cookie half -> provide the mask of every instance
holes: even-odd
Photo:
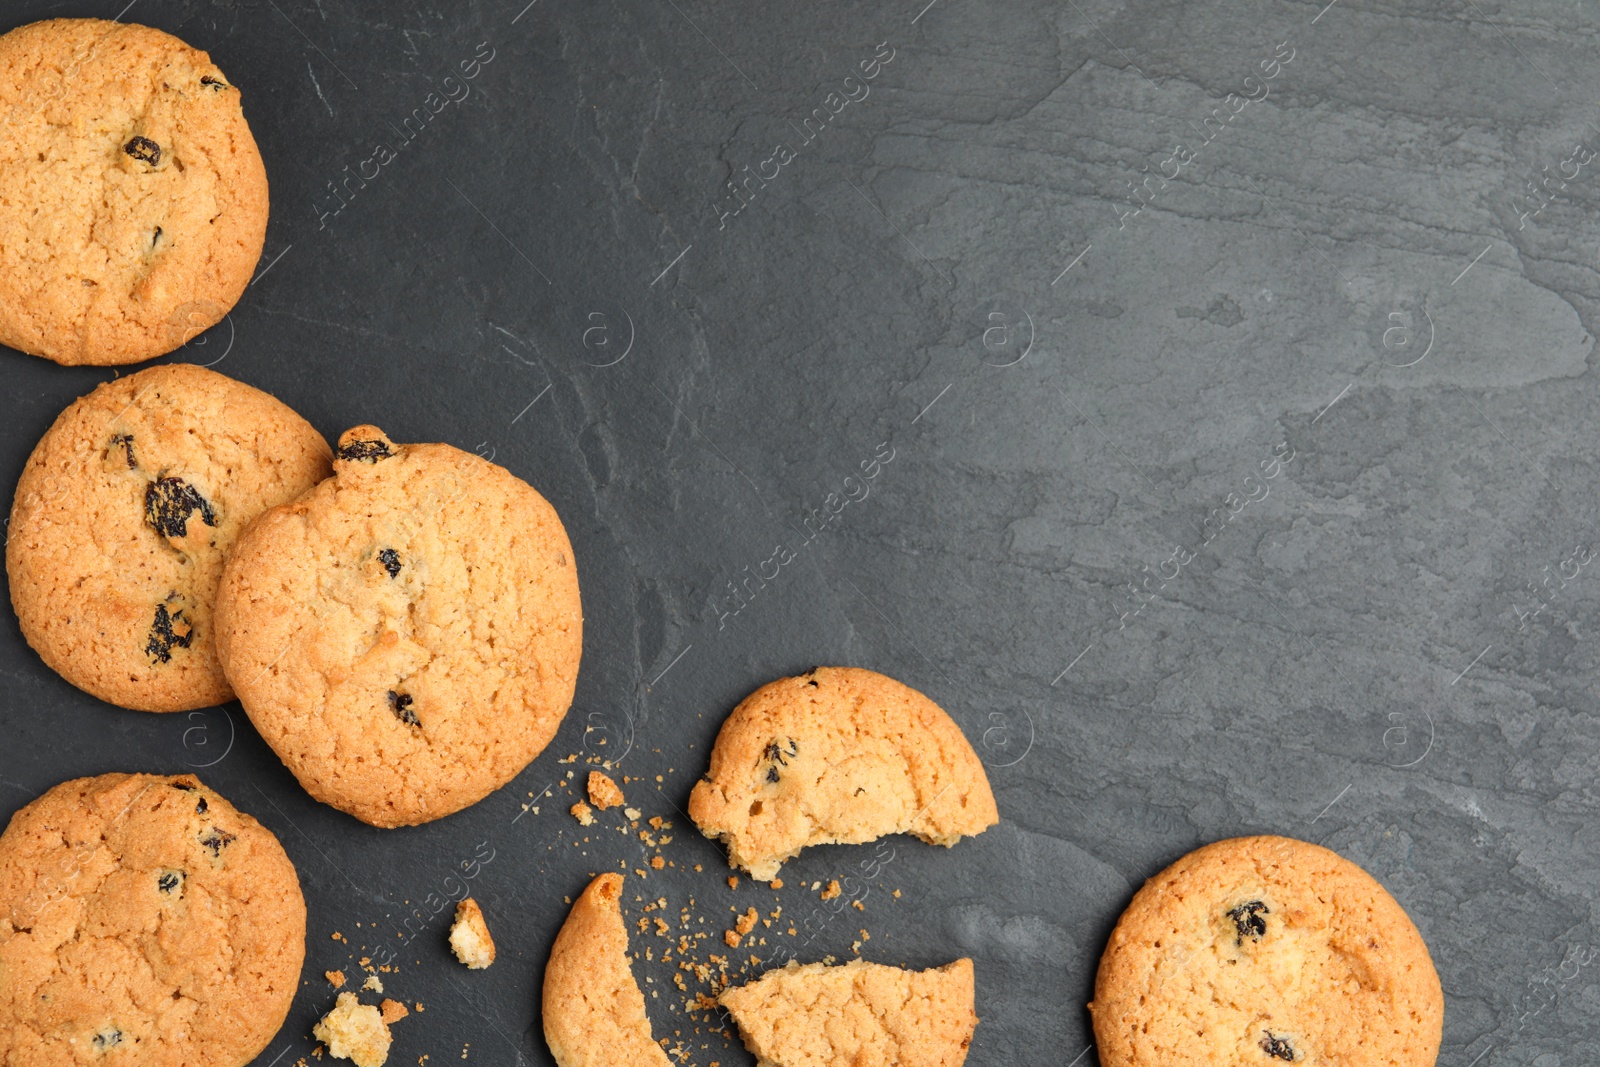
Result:
[[[623,876],[608,872],[595,878],[574,904],[554,943],[543,983],[542,1010],[545,1038],[559,1067],[610,1067],[623,1063],[633,1067],[669,1067],[671,1061],[653,1039],[641,991],[632,975],[628,958],[628,938],[619,903]]]
[[[838,966],[793,963],[767,972],[754,982],[724,992],[718,1000],[736,1020],[746,1047],[766,1067],[959,1067],[965,1060],[978,1019],[974,1011],[975,985],[972,960],[962,959],[939,968],[918,972],[857,960]]]
[[[1144,884],[1120,918],[1099,965],[1091,1016],[1103,1067],[1279,1067],[1286,1063],[1349,1067],[1433,1067],[1439,1050],[1443,1012],[1442,989],[1426,946],[1409,917],[1380,884],[1355,864],[1320,846],[1273,835],[1222,840],[1192,852]]]
[[[267,508],[292,500],[328,475],[331,451],[323,438],[299,415],[269,394],[200,367],[171,363],[105,383],[67,408],[38,443],[24,468],[12,508],[5,554],[12,600],[25,638],[47,664],[76,686],[108,702],[145,711],[185,710],[218,704],[233,697],[215,652],[211,612],[225,554],[246,523]]]
[[[0,841],[0,1047],[13,1067],[93,1063],[186,1064],[239,1067],[260,1053],[282,1025],[296,990],[305,951],[306,910],[294,868],[273,834],[191,776],[109,774],[62,783],[14,815]]]
[[[149,27],[92,19],[59,19],[25,25],[0,37],[0,215],[0,343],[65,364],[127,364],[169,352],[223,319],[244,291],[262,251],[268,214],[268,187],[264,166],[241,109],[240,94],[203,51]]]
[[[863,843],[891,833],[910,833],[927,842],[949,846],[998,822],[998,811],[982,764],[954,720],[924,695],[884,675],[864,669],[819,667],[802,676],[782,679],[763,686],[738,705],[720,729],[711,757],[709,774],[692,790],[688,813],[706,836],[720,838],[729,850],[729,863],[764,881],[775,877],[782,863],[807,846],[828,843]]]
[[[344,433],[335,452],[334,476],[291,503],[264,512],[240,536],[229,555],[215,607],[219,654],[228,678],[258,730],[311,795],[374,825],[388,827],[428,822],[473,804],[514,777],[549,743],[571,703],[580,659],[582,622],[576,566],[566,533],[552,506],[534,489],[501,467],[445,444],[396,445],[374,426],[361,426]]]

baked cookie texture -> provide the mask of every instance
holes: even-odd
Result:
[[[1379,883],[1356,865],[1320,846],[1281,837],[1261,836],[1218,841],[1190,853],[1144,884],[1122,916],[1100,961],[1090,1013],[1103,1067],[1193,1067],[1303,1064],[1307,1067],[1433,1067],[1441,1040],[1444,997],[1427,948],[1409,917]]]
[[[224,671],[258,730],[311,795],[378,827],[412,825],[440,818],[476,802],[514,777],[550,742],[572,700],[581,650],[582,615],[574,557],[565,530],[551,505],[523,480],[477,456],[443,444],[396,445],[374,426],[347,430],[335,451],[334,475],[293,502],[264,512],[240,535],[228,557],[216,602],[217,642]]]
[[[926,696],[886,676],[865,669],[818,667],[805,675],[777,680],[755,691],[735,708],[720,730],[711,755],[709,774],[692,790],[688,813],[706,837],[720,838],[728,848],[730,866],[745,868],[756,879],[772,880],[783,862],[811,844],[866,842],[890,833],[910,833],[927,842],[949,846],[1000,821],[983,765],[955,722]]]
[[[753,982],[724,992],[718,1000],[736,1020],[746,1048],[758,1058],[758,1067],[959,1067],[965,1060],[978,1019],[974,1010],[975,984],[972,960],[962,959],[939,968],[918,972],[857,960],[838,966],[790,962],[786,967],[769,971]]]
[[[633,1067],[670,1067],[671,1061],[652,1037],[643,997],[629,966],[627,931],[619,908],[623,876],[609,872],[596,877],[575,902],[554,943],[543,981],[542,1010],[545,1039],[559,1067],[612,1067],[621,1063]]]
[[[268,214],[266,170],[241,109],[240,93],[202,51],[154,28],[93,19],[58,19],[25,25],[0,38],[0,224],[0,343],[65,364],[127,364],[169,352],[224,318],[246,288],[262,250]]]
[[[37,445],[24,468],[12,507],[6,553],[12,601],[25,637],[48,665],[73,684],[110,703],[147,711],[185,710],[223,703],[234,696],[216,654],[211,612],[226,552],[248,521],[267,508],[293,500],[329,474],[331,451],[322,436],[290,408],[266,393],[195,365],[173,364],[154,367],[103,384],[65,409]]]
[[[358,1067],[383,1067],[393,1041],[382,1009],[377,1006],[361,1004],[355,994],[344,992],[338,995],[335,1006],[313,1026],[313,1037],[325,1044],[331,1057],[349,1059]]]
[[[0,1061],[11,1067],[60,1067],[123,1063],[165,1067],[239,1067],[257,1056],[281,1027],[296,991],[305,949],[306,911],[294,867],[273,834],[190,775],[108,774],[59,784],[15,814],[0,840]]]
[[[458,902],[448,938],[452,951],[458,960],[470,969],[485,969],[493,963],[496,957],[496,947],[481,908],[473,898],[469,897]]]

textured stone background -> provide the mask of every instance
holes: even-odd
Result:
[[[278,833],[299,867],[312,910],[306,981],[288,1024],[259,1062],[284,1067],[310,1052],[309,1026],[332,999],[320,972],[398,943],[390,992],[427,1009],[398,1025],[394,1062],[548,1063],[534,1004],[550,940],[588,874],[650,855],[636,836],[573,822],[559,755],[621,751],[632,804],[676,823],[669,867],[628,892],[692,909],[718,935],[734,905],[818,918],[803,956],[847,955],[866,926],[870,959],[922,966],[973,955],[980,985],[972,1065],[1093,1063],[1084,1004],[1104,937],[1140,880],[1202,841],[1273,831],[1324,843],[1366,866],[1401,900],[1428,939],[1448,997],[1442,1065],[1578,1067],[1600,1061],[1600,716],[1593,687],[1600,619],[1593,351],[1600,225],[1600,89],[1593,7],[1531,0],[1150,2],[953,0],[869,5],[488,0],[136,0],[125,13],[206,47],[238,86],[268,163],[275,207],[260,275],[230,319],[177,354],[275,392],[327,433],[372,420],[399,440],[443,440],[491,456],[547,493],[570,526],[584,584],[587,642],[577,703],[555,745],[510,787],[442,824],[381,833],[309,800],[233,706],[152,717],[100,706],[44,669],[9,622],[0,636],[2,814],[65,777],[114,770],[197,771]],[[908,681],[949,709],[986,756],[1005,823],[947,853],[904,838],[859,887],[864,911],[825,912],[802,884],[857,870],[872,849],[818,848],[785,868],[786,889],[725,888],[722,856],[678,815],[724,713],[757,684],[817,663],[865,664]],[[6,355],[0,466],[10,481],[61,407],[111,374]],[[500,963],[480,975],[449,963],[433,905],[465,863],[501,945]],[[344,206],[329,191],[479,48],[492,55],[469,89]],[[695,1063],[749,1064],[743,1050],[686,1016],[659,938],[638,937],[657,1036],[677,1035]],[[807,145],[794,128],[883,43],[893,60]],[[57,14],[117,16],[124,3],[11,0],[0,29]],[[797,152],[736,216],[727,183],[761,167],[782,141]],[[797,555],[741,605],[728,592],[784,544]],[[810,511],[862,493],[802,547]]]

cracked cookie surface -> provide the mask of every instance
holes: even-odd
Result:
[[[0,1047],[7,1067],[63,1067],[127,1062],[160,1067],[241,1067],[263,1050],[284,1021],[298,984],[305,947],[306,910],[294,868],[273,834],[191,776],[109,774],[59,784],[14,815],[0,842]]]
[[[139,710],[176,711],[216,705],[232,698],[213,643],[212,607],[226,551],[245,524],[266,508],[292,500],[329,474],[330,446],[301,416],[265,392],[196,366],[170,363],[107,382],[65,409],[34,449],[16,489],[5,551],[12,601],[25,637],[47,664],[73,684],[108,702]]]
[[[121,364],[142,361],[175,349],[222,319],[242,295],[261,253],[269,211],[266,171],[241,109],[239,92],[204,53],[154,28],[93,19],[59,19],[25,25],[0,37],[0,213],[0,343],[65,364]]]
[[[581,648],[582,619],[575,562],[565,530],[551,505],[534,489],[501,467],[445,444],[393,444],[374,426],[347,430],[337,445],[333,477],[292,503],[265,512],[240,536],[228,558],[215,610],[219,650],[228,677],[258,730],[311,795],[376,826],[414,825],[447,815],[483,798],[519,773],[552,739],[573,697]]]
[[[728,846],[730,863],[765,881],[775,877],[782,863],[807,846],[830,843],[863,843],[891,833],[910,832],[926,842],[947,845],[998,823],[998,812],[982,763],[954,721],[926,696],[891,678],[865,669],[818,667],[807,674],[768,683],[741,702],[721,727],[711,755],[709,773],[692,791],[688,812],[705,836],[720,838]]]
[[[627,932],[620,909],[623,876],[608,872],[595,878],[576,901],[554,942],[543,982],[542,1007],[544,1034],[558,1067],[612,1067],[618,1063],[635,1067],[669,1067],[671,1061],[652,1037],[644,997],[630,970]]]
[[[1145,883],[1120,918],[1099,965],[1091,1014],[1101,1062],[1107,1067],[1271,1067],[1284,1062],[1314,1067],[1433,1067],[1439,1050],[1443,1011],[1442,990],[1426,946],[1410,918],[1384,888],[1361,868],[1326,848],[1282,837],[1260,836],[1215,842],[1191,853]]]
[[[942,967],[918,972],[856,959],[840,966],[792,963],[769,971],[755,981],[723,993],[718,1001],[735,1018],[747,1049],[758,1057],[758,1067],[959,1067],[964,1063],[978,1019],[974,1011],[975,983],[972,960],[962,959]]]

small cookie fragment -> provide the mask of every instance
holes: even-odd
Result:
[[[338,995],[336,1005],[313,1027],[313,1036],[324,1043],[333,1057],[350,1059],[359,1067],[381,1067],[385,1062],[393,1040],[380,1008],[360,1003],[355,993],[343,992]]]
[[[457,903],[454,920],[449,935],[449,943],[457,959],[471,969],[484,969],[494,962],[496,955],[496,948],[480,907],[473,898],[469,897]]]
[[[546,1041],[559,1067],[671,1067],[671,1061],[652,1036],[643,996],[629,966],[627,930],[620,909],[623,876],[608,872],[594,879],[574,904],[555,941],[545,973],[542,995],[543,1024]]]
[[[586,803],[580,800],[570,807],[569,812],[582,826],[590,826],[594,824],[593,809]]]
[[[1145,883],[1118,921],[1099,964],[1090,1012],[1102,1067],[1171,1067],[1174,1048],[1183,1048],[1187,1062],[1252,1067],[1280,1064],[1383,1064],[1387,1067],[1434,1067],[1441,1039],[1444,996],[1427,948],[1412,921],[1383,887],[1357,865],[1320,846],[1274,835],[1218,841],[1188,854]]]
[[[590,803],[599,810],[604,811],[624,803],[625,799],[623,792],[613,779],[598,771],[590,771],[587,781],[587,792]]]
[[[692,790],[688,813],[705,836],[719,839],[728,847],[730,864],[780,888],[780,865],[810,844],[863,843],[891,833],[910,833],[929,843],[947,846],[998,823],[998,812],[982,763],[956,723],[928,697],[893,679],[865,669],[817,667],[804,676],[775,680],[740,702],[720,729],[711,755],[709,773]]]
[[[385,1024],[390,1024],[403,1018],[410,1014],[409,1010],[401,1003],[392,999],[384,999],[380,1005],[381,1018]]]
[[[790,962],[785,968],[769,970],[754,982],[723,992],[718,1001],[736,1020],[745,1045],[765,1067],[959,1067],[964,1063],[978,1019],[974,1011],[975,985],[972,960],[961,959],[939,968],[918,972],[857,960],[838,966]]]
[[[329,970],[325,972],[325,978],[331,986],[336,989],[342,988],[346,983],[346,977],[342,970]]]

